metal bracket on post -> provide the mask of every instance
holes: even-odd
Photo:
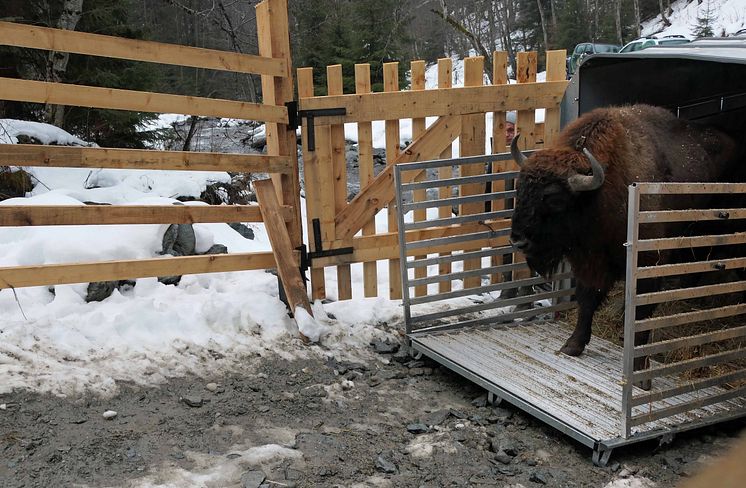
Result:
[[[346,108],[331,108],[327,109],[299,110],[296,121],[305,117],[307,122],[307,145],[309,151],[316,151],[315,140],[315,136],[314,121],[315,117],[332,116],[343,116],[347,114]]]
[[[323,250],[322,240],[320,226],[320,219],[312,219],[312,228],[315,250],[307,253],[308,264],[312,263],[313,259],[318,258],[330,257],[351,254],[355,251],[353,247],[349,247],[327,250]]]
[[[594,465],[600,467],[606,467],[611,456],[613,449],[605,448],[598,444],[594,447],[592,459]]]

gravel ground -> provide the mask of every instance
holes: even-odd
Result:
[[[310,359],[288,361],[278,358],[246,359],[254,364],[245,374],[210,378],[181,378],[151,389],[126,384],[115,398],[103,399],[90,395],[67,399],[22,392],[0,396],[0,476],[1,487],[131,486],[278,487],[380,486],[385,487],[500,486],[603,487],[617,479],[617,486],[644,486],[639,479],[648,478],[659,487],[671,487],[728,446],[745,423],[735,422],[678,436],[671,445],[660,449],[654,441],[615,451],[607,468],[593,467],[590,450],[506,404],[488,405],[483,390],[427,360],[416,361],[405,354],[372,354],[362,363],[340,363],[315,351]],[[113,419],[104,419],[104,411],[118,412]]]

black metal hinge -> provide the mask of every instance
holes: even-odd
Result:
[[[314,121],[315,117],[336,116],[345,116],[347,113],[345,108],[330,108],[326,109],[302,110],[298,111],[298,116],[296,122],[305,117],[307,124],[307,146],[309,151],[316,151],[315,140],[315,134]]]
[[[323,250],[320,226],[320,219],[312,219],[312,229],[314,241],[314,247],[317,251],[309,252],[307,254],[308,262],[311,263],[313,259],[351,254],[355,251],[353,247],[349,247],[327,250]]]

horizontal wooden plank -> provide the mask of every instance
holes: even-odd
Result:
[[[91,263],[48,265],[0,268],[0,289],[61,284],[84,283],[99,281],[110,281],[150,277],[266,269],[276,267],[274,255],[270,252],[197,256],[153,258],[149,259],[110,261]]]
[[[0,77],[0,99],[7,100],[49,104],[160,113],[171,113],[232,118],[288,124],[288,113],[286,107],[228,100],[107,88],[6,78]]]
[[[736,234],[713,235],[651,239],[639,240],[636,244],[637,251],[652,251],[674,249],[685,249],[693,247],[702,247],[741,244],[746,243],[746,233],[734,233]]]
[[[635,357],[642,357],[675,350],[680,348],[697,346],[705,344],[743,337],[746,337],[746,326],[740,326],[727,329],[704,333],[647,344],[634,347],[634,353]],[[743,355],[746,357],[746,350]]]
[[[711,395],[704,395],[694,400],[663,408],[653,410],[645,414],[631,417],[629,424],[633,426],[639,425],[672,416],[680,413],[740,397],[746,397],[746,386],[731,390],[723,390],[719,393]]]
[[[671,301],[684,300],[731,293],[738,293],[746,291],[746,281],[739,281],[737,282],[730,282],[717,284],[670,290],[641,294],[636,297],[635,304],[640,305],[656,304]]]
[[[721,221],[729,220],[746,219],[746,209],[735,208],[731,209],[712,209],[700,210],[701,209],[688,210],[643,211],[639,213],[639,222],[642,224],[672,222]]]
[[[346,108],[346,115],[340,116],[319,117],[315,119],[317,124],[334,124],[380,120],[394,120],[406,118],[418,118],[430,116],[442,116],[472,114],[511,110],[526,110],[538,108],[555,107],[560,103],[568,83],[567,81],[450,88],[446,89],[392,92],[354,95],[326,96],[300,99],[300,110],[314,110],[336,108]]]
[[[746,258],[733,258],[729,259],[683,263],[654,266],[650,266],[638,268],[636,275],[637,279],[653,278],[714,271],[721,271],[746,267]]]
[[[288,66],[284,59],[278,59],[246,54],[124,38],[5,22],[0,22],[0,44],[10,46],[37,49],[130,60],[244,73],[253,73],[281,77],[288,76]]]
[[[714,386],[724,385],[746,379],[746,370],[743,369],[713,377],[697,380],[692,380],[673,388],[662,390],[648,392],[632,398],[632,406],[642,405],[662,400],[668,398],[700,390]]]
[[[641,194],[708,194],[731,193],[746,193],[746,183],[636,183],[635,186],[637,186]]]
[[[353,253],[313,259],[312,268],[362,262],[368,262],[387,259],[396,259],[400,257],[398,239],[398,233],[384,233],[368,236],[357,236],[353,238]],[[506,246],[509,242],[507,236],[473,241],[466,244],[462,242],[449,245],[434,246],[427,248],[412,250],[410,255],[421,255],[464,250],[466,246],[470,248]],[[461,226],[453,226],[431,229],[407,231],[407,240],[414,240],[453,236],[484,229],[477,224],[469,224]],[[339,240],[331,243],[330,249],[338,249],[349,247],[349,241]],[[510,225],[509,221],[504,220],[497,222],[490,222],[490,227],[497,229],[504,228]]]
[[[646,331],[694,323],[709,320],[713,320],[746,314],[746,304],[737,304],[717,308],[678,313],[673,315],[658,317],[635,321],[635,331]]]
[[[736,350],[730,350],[709,355],[702,356],[691,359],[654,367],[634,372],[632,380],[635,383],[640,381],[651,380],[655,378],[679,373],[692,369],[711,366],[736,360],[743,359],[744,354],[744,350],[738,349]]]
[[[288,173],[292,171],[292,164],[289,157],[254,154],[166,151],[127,149],[99,148],[64,146],[54,146],[23,144],[0,144],[0,160],[5,165],[43,167],[71,167],[94,168],[161,170],[210,171],[223,171],[253,173]]]
[[[128,224],[169,224],[239,222],[262,222],[262,215],[257,205],[215,205],[203,206],[181,205],[159,206],[137,205],[92,205],[70,206],[22,206],[0,205],[0,226],[16,226],[89,225]],[[286,206],[281,209],[286,222],[292,218],[292,207]]]

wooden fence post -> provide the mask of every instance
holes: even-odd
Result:
[[[322,187],[319,172],[317,154],[308,150],[308,133],[307,120],[303,120],[302,144],[304,159],[304,175],[309,251],[320,251],[315,246],[313,220],[321,218],[321,204],[319,192]],[[297,72],[298,80],[298,98],[314,97],[313,68],[299,68]],[[324,268],[315,268],[311,266],[311,295],[314,300],[320,300],[326,298]]]
[[[386,153],[387,165],[391,165],[400,152],[400,130],[399,119],[385,121],[386,147]],[[402,287],[400,271],[400,259],[389,259],[389,293],[390,299],[401,299],[402,295]],[[390,92],[399,90],[398,68],[398,62],[384,63],[384,91]],[[398,228],[397,221],[395,203],[391,202],[388,206],[388,232],[397,232]]]
[[[358,160],[360,179],[360,189],[364,188],[374,179],[373,143],[372,122],[359,122],[357,126],[358,130]],[[377,261],[363,262],[364,282],[364,297],[376,297],[378,293]],[[356,94],[371,93],[370,64],[358,64],[355,66]],[[376,235],[375,217],[370,221],[364,225],[362,231],[363,236]]]
[[[289,34],[289,25],[287,0],[265,0],[256,6],[259,54],[267,57],[284,59],[286,63],[286,70],[282,77],[262,75],[263,103],[270,105],[282,106],[294,100],[293,76]],[[291,173],[275,174],[271,175],[276,187],[281,204],[293,206],[295,217],[287,228],[294,248],[303,245],[300,204],[300,188],[297,155],[296,131],[285,124],[266,123],[267,143],[267,154],[285,156],[291,159],[293,168]]]
[[[547,64],[546,77],[546,82],[557,81],[561,81],[566,79],[566,50],[553,50],[546,53]],[[544,148],[549,147],[557,139],[560,129],[560,108],[558,104],[556,107],[547,108],[545,113],[544,130]]]
[[[347,179],[344,127],[343,123],[330,126],[331,161],[333,172],[332,188],[325,188],[324,192],[333,189],[335,215],[343,210],[347,205]],[[341,264],[336,267],[338,284],[338,300],[347,300],[352,298],[351,269],[349,264]],[[327,66],[327,81],[328,95],[343,95],[343,80],[342,65]],[[351,239],[348,245],[352,246]]]
[[[418,91],[425,89],[425,71],[426,67],[424,61],[411,61],[411,90]],[[425,132],[426,128],[426,118],[416,118],[412,120],[412,138],[415,139]],[[412,197],[413,201],[422,201],[426,200],[426,190],[414,190]],[[414,211],[414,221],[424,221],[427,217],[427,213],[426,209],[419,209]],[[423,296],[427,295],[427,285],[415,286],[415,296]],[[423,278],[427,276],[427,267],[415,268],[415,278]],[[416,256],[415,259],[424,259],[428,256]],[[423,173],[423,178],[427,173]]]
[[[462,128],[460,138],[460,157],[485,154],[485,113],[480,114],[463,115]],[[464,86],[483,86],[484,57],[471,57],[464,60]],[[479,164],[462,165],[462,176],[471,176],[485,174],[485,166],[483,162]],[[481,201],[476,203],[462,204],[459,215],[475,214],[484,212],[484,205]],[[461,196],[480,194],[484,192],[484,185],[476,184],[461,185]],[[477,258],[464,261],[464,272],[481,268],[481,261]],[[478,287],[482,281],[479,276],[464,278],[464,288]]]
[[[452,58],[442,58],[438,60],[438,89],[452,88]],[[438,179],[449,179],[454,175],[451,166],[439,168]],[[439,292],[442,293],[451,291],[453,283],[449,280],[439,282]],[[451,263],[440,263],[438,273],[441,275],[450,274],[452,269]],[[449,218],[452,214],[452,209],[447,207],[438,207],[439,218]],[[451,197],[451,187],[440,187],[438,199],[442,199]],[[440,158],[445,159],[452,158],[452,146],[450,143],[447,148],[441,153]],[[442,257],[452,253],[441,253]]]

